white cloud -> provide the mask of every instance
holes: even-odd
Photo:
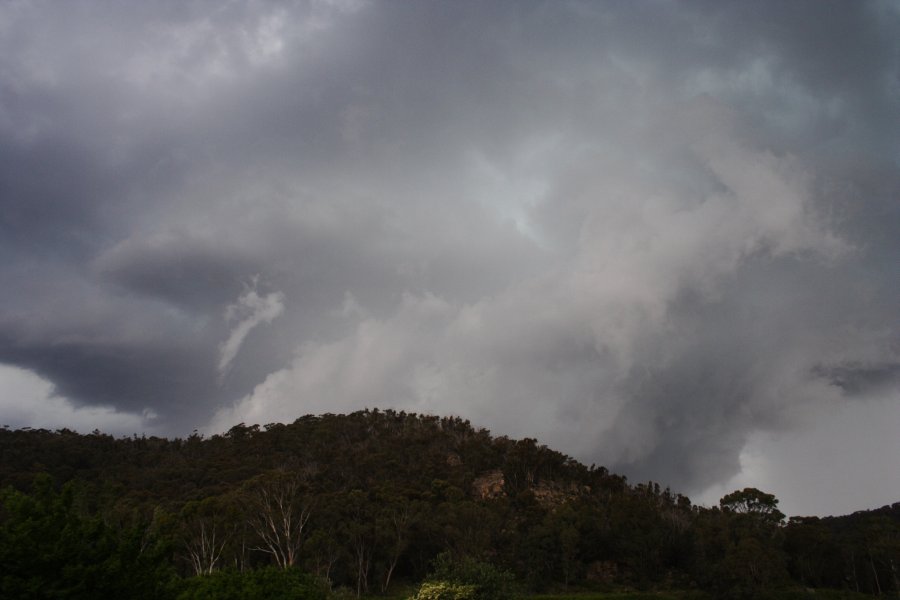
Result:
[[[239,297],[235,303],[228,306],[225,312],[225,319],[229,322],[235,322],[227,340],[219,346],[219,361],[217,367],[221,378],[226,374],[237,355],[244,341],[251,331],[260,324],[269,323],[284,312],[285,295],[276,291],[261,297],[256,290],[257,282],[255,278],[251,287],[247,288]]]
[[[704,198],[684,193],[618,162],[590,155],[582,168],[570,170],[539,210],[579,215],[572,253],[553,267],[473,302],[451,301],[432,294],[405,294],[393,314],[378,319],[354,301],[345,318],[359,317],[355,330],[336,340],[301,344],[291,364],[269,375],[252,393],[216,415],[211,430],[226,429],[235,422],[291,420],[304,413],[343,411],[375,406],[439,413],[455,412],[502,434],[540,436],[542,440],[580,458],[622,464],[645,460],[660,444],[658,427],[626,388],[641,370],[664,370],[684,346],[690,346],[703,334],[679,328],[671,314],[671,305],[687,292],[699,294],[705,303],[716,304],[722,291],[749,258],[793,256],[831,260],[845,248],[810,208],[806,177],[788,159],[750,150],[734,140],[728,127],[712,130],[694,150],[712,189]],[[780,381],[755,384],[740,401],[768,416],[782,413],[789,397],[800,404],[815,394],[805,392],[811,358],[792,345],[777,352],[784,359],[796,350],[803,358],[782,368]],[[767,365],[763,377],[775,376],[777,361]],[[746,421],[732,425],[743,430]]]
[[[53,384],[27,370],[0,364],[0,412],[3,416],[3,424],[15,428],[29,427],[33,428],[56,429],[66,428],[85,433],[98,429],[105,433],[126,435],[151,430],[155,416],[151,409],[146,409],[142,415],[121,412],[109,407],[95,406],[77,407],[68,400],[55,394]]]
[[[781,510],[789,516],[802,515],[824,516],[846,514],[896,502],[900,495],[900,440],[896,433],[900,419],[900,395],[893,391],[882,395],[851,403],[838,399],[821,403],[817,414],[807,415],[804,426],[776,431],[760,431],[753,434],[741,454],[741,471],[729,480],[709,487],[696,497],[697,504],[717,505],[719,498],[736,489],[755,487],[779,497]]]

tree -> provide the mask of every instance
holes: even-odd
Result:
[[[805,586],[812,587],[821,587],[829,582],[826,578],[841,573],[842,567],[839,559],[835,565],[834,556],[840,557],[840,546],[833,540],[833,534],[818,517],[791,517],[785,530],[785,539],[784,548],[787,554],[789,567],[792,576]],[[840,577],[835,583],[840,584]]]
[[[349,540],[350,550],[356,573],[356,594],[358,598],[368,591],[368,580],[375,543],[375,536],[374,509],[367,496],[363,491],[357,489],[350,492],[343,498],[344,526],[344,535]]]
[[[51,478],[45,474],[35,478],[33,494],[26,494],[8,488],[0,493],[0,566],[0,597],[11,600],[21,598],[165,598],[170,596],[169,584],[173,581],[167,545],[144,523],[138,523],[123,530],[116,530],[109,526],[98,516],[87,513],[82,507],[85,494],[70,482],[57,491]]]
[[[312,510],[311,496],[305,493],[305,478],[296,473],[278,470],[258,478],[250,484],[248,492],[248,523],[256,535],[259,543],[254,549],[270,554],[277,565],[285,569],[296,564],[303,544],[303,531],[310,517]]]
[[[784,520],[785,516],[777,507],[779,501],[774,495],[763,492],[755,488],[745,488],[745,489],[733,492],[723,497],[720,501],[720,506],[723,510],[734,513],[751,515],[770,523],[779,524]]]
[[[765,493],[755,488],[746,488],[727,495],[720,500],[721,513],[725,536],[718,585],[733,595],[755,597],[763,590],[786,579],[787,573],[783,544],[784,532],[780,526],[785,516],[777,508],[778,501],[774,495]]]
[[[401,556],[408,546],[410,530],[415,520],[414,504],[405,497],[384,493],[379,496],[381,507],[377,521],[377,530],[386,550],[384,569],[384,574],[381,584],[381,592],[385,593],[388,589],[394,572]]]
[[[228,543],[235,532],[236,527],[234,523],[226,523],[224,517],[225,511],[218,497],[211,497],[199,502],[189,502],[182,510],[182,523],[183,547],[190,563],[194,575],[211,574],[216,568]]]
[[[307,550],[308,564],[315,575],[331,585],[332,581],[332,572],[339,560],[345,553],[345,548],[339,543],[332,526],[315,528],[307,537],[305,544]]]

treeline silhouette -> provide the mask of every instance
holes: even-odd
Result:
[[[897,595],[900,564],[900,503],[843,517],[783,519],[775,497],[755,489],[737,490],[712,508],[694,506],[688,498],[652,482],[634,484],[602,467],[588,467],[531,439],[498,438],[460,418],[368,409],[347,415],[304,416],[290,424],[238,425],[221,435],[180,439],[138,436],[115,438],[97,431],[84,435],[68,430],[0,429],[0,598],[78,597],[155,598],[220,597],[195,593],[207,581],[234,590],[242,574],[252,574],[262,587],[303,580],[314,590],[342,589],[345,594],[386,594],[434,576],[435,560],[472,561],[513,577],[522,591],[645,589],[692,590],[721,597],[755,597],[776,590],[829,588],[847,594]]]

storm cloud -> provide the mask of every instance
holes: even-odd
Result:
[[[888,453],[900,448],[889,428],[872,428],[870,419],[897,419],[900,378],[900,10],[891,2],[372,2],[368,1],[128,3],[83,0],[69,3],[11,2],[0,6],[0,326],[0,420],[13,426],[47,426],[53,414],[127,433],[219,432],[237,423],[287,422],[303,414],[381,407],[463,416],[499,434],[533,437],[580,459],[707,498],[729,484],[769,482],[791,512],[816,495],[775,472],[773,453],[793,449],[780,463],[819,474],[828,469],[779,439],[867,439],[877,430]],[[856,454],[855,468],[871,494],[839,494],[809,511],[841,511],[898,500],[900,473]]]

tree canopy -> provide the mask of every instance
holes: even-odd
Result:
[[[420,599],[503,600],[512,578],[522,590],[566,589],[569,585],[697,588],[720,595],[753,595],[793,584],[875,594],[897,592],[896,566],[900,563],[900,504],[839,518],[793,518],[785,523],[775,496],[750,487],[724,496],[718,507],[704,508],[654,482],[634,484],[602,467],[588,467],[533,440],[496,437],[460,418],[372,410],[343,415],[304,416],[289,424],[237,425],[222,435],[176,439],[139,436],[118,439],[96,432],[0,429],[0,564],[0,597],[202,598],[221,586],[265,590],[306,573],[327,588],[344,588],[358,595],[388,593],[397,586],[427,582],[418,592]],[[313,599],[320,589],[314,585],[307,590]]]

